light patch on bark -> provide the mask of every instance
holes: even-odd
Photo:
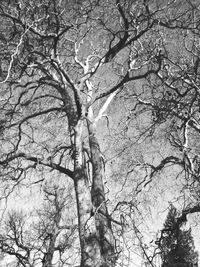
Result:
[[[99,111],[99,112],[97,116],[94,121],[95,125],[105,114],[105,110],[106,111],[109,105],[116,95],[117,94],[119,90],[117,90],[115,91],[109,95],[104,104]]]

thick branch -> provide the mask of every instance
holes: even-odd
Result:
[[[51,162],[46,162],[41,159],[40,159],[36,157],[30,156],[22,152],[17,154],[9,156],[4,160],[0,161],[0,165],[5,166],[10,162],[11,162],[18,158],[23,158],[27,160],[31,161],[35,163],[35,167],[39,164],[53,169],[65,174],[71,178],[73,179],[74,177],[74,175],[72,171],[61,166],[57,164],[50,161]]]
[[[179,226],[186,222],[187,220],[187,215],[200,212],[200,204],[195,205],[194,207],[183,210],[181,216],[180,215],[177,219],[177,225]]]

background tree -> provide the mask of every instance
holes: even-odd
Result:
[[[22,211],[18,211],[12,210],[5,221],[2,230],[0,240],[0,248],[1,254],[11,263],[7,266],[24,266],[28,267],[35,266],[54,266],[55,263],[58,266],[66,266],[69,262],[75,264],[75,259],[73,256],[74,249],[72,249],[74,242],[77,238],[76,231],[77,227],[73,220],[72,213],[69,218],[65,213],[69,211],[69,207],[72,203],[72,199],[70,193],[66,193],[65,188],[58,188],[56,185],[44,188],[44,202],[40,208],[33,213],[25,215]],[[65,214],[65,218],[62,217]]]
[[[171,205],[163,228],[161,231],[161,235],[159,239],[156,243],[157,243],[161,252],[162,266],[175,266],[198,266],[198,254],[195,250],[194,246],[194,242],[191,233],[191,229],[187,230],[180,229],[183,225],[181,222],[180,224],[178,218],[178,213],[175,207]]]

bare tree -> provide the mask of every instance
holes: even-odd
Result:
[[[185,42],[185,35],[196,36],[199,30],[198,4],[192,4],[188,1],[143,1],[139,2],[127,1],[105,1],[89,0],[81,1],[25,1],[3,1],[0,5],[1,29],[0,33],[1,51],[1,82],[2,87],[1,98],[1,140],[2,148],[0,157],[2,188],[6,196],[13,191],[16,185],[22,183],[31,185],[48,178],[50,170],[55,177],[61,174],[73,182],[76,198],[81,257],[81,266],[116,266],[117,254],[112,224],[123,225],[120,221],[114,220],[109,212],[103,181],[105,177],[104,161],[97,137],[99,121],[106,113],[111,103],[117,95],[122,95],[124,100],[132,96],[135,105],[132,109],[132,114],[139,107],[143,107],[144,111],[152,111],[154,123],[160,124],[173,115],[181,122],[178,126],[186,132],[189,127],[197,131],[199,127],[196,117],[198,88],[198,61],[196,41],[192,41],[192,46]],[[181,31],[181,44],[185,52],[195,58],[194,63],[188,66],[186,62],[176,62],[175,51],[171,53],[172,45],[168,45],[169,34]],[[185,159],[170,155],[156,167],[149,163],[149,167],[152,171],[150,178],[165,165],[172,162],[181,166],[187,163]],[[46,259],[50,264],[55,246],[55,236],[48,239],[49,244]],[[188,159],[187,135],[184,134],[185,141],[180,145]],[[171,99],[168,90],[176,94],[176,99]],[[191,75],[187,73],[188,68],[194,69]],[[190,101],[189,108],[185,103],[185,99]],[[133,82],[138,89],[132,90]],[[154,128],[151,123],[151,127],[147,128],[148,132]],[[176,142],[174,135],[171,141]],[[39,177],[38,173],[42,174],[44,178]],[[195,46],[196,51],[191,50]]]
[[[13,262],[16,262],[15,266],[44,266],[54,266],[52,262],[56,262],[57,266],[65,266],[70,259],[72,264],[73,260],[71,248],[72,248],[74,240],[77,239],[77,227],[76,223],[70,224],[63,217],[67,207],[72,204],[72,200],[70,194],[66,194],[66,190],[64,188],[60,188],[53,186],[55,187],[47,187],[43,190],[45,192],[43,205],[33,214],[26,215],[22,212],[13,210],[8,215],[8,217],[4,224],[4,230],[2,227],[2,232],[0,240],[0,251],[5,256],[12,256]],[[72,214],[70,220],[72,223]]]

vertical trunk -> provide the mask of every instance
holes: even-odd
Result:
[[[84,118],[78,118],[77,114],[79,113],[79,110],[74,110],[72,102],[70,97],[66,91],[59,87],[58,89],[64,101],[69,124],[69,128],[74,138],[73,143],[74,149],[74,185],[76,197],[77,208],[79,229],[79,235],[81,250],[81,267],[105,267],[104,260],[102,256],[102,251],[99,237],[96,224],[95,216],[92,215],[93,207],[91,193],[91,189],[89,183],[87,168],[83,148],[83,139]]]
[[[101,265],[101,253],[99,244],[98,239],[96,233],[96,229],[94,217],[91,216],[92,205],[91,200],[89,188],[87,188],[87,186],[84,180],[84,177],[80,178],[81,172],[77,171],[77,178],[78,178],[75,182],[75,188],[77,204],[78,216],[79,228],[79,232],[81,251],[81,267],[85,267],[94,266],[100,267]]]
[[[98,239],[100,244],[102,259],[103,257],[104,265],[102,266],[115,266],[115,244],[111,226],[111,223],[109,219],[105,196],[103,180],[104,172],[104,165],[99,145],[97,139],[95,135],[95,125],[91,123],[88,124],[89,136],[89,142],[91,154],[92,166],[92,190],[91,188],[92,201],[94,209],[94,214],[97,232]]]
[[[59,225],[61,220],[62,208],[63,208],[62,204],[59,203],[58,198],[57,192],[56,192],[54,200],[55,201],[54,204],[56,209],[54,214],[53,214],[51,219],[54,220],[51,222],[53,223],[49,225],[50,227],[48,232],[49,232],[47,237],[45,238],[44,243],[47,248],[47,252],[46,252],[42,262],[42,267],[50,267],[54,266],[52,262],[53,261],[54,253],[56,249],[56,241],[58,236],[60,232]]]
[[[79,232],[81,251],[81,267],[111,267],[115,266],[114,247],[114,240],[112,231],[105,200],[105,195],[103,181],[104,167],[99,146],[94,132],[92,123],[88,126],[89,132],[89,142],[91,154],[92,168],[92,189],[90,186],[83,146],[83,130],[84,126],[81,118],[75,127],[74,138],[74,150],[75,154],[74,163],[74,184],[76,196],[77,208],[78,214]]]
[[[94,216],[92,216],[92,202],[90,189],[88,179],[86,164],[83,150],[82,135],[83,123],[80,119],[75,130],[74,144],[75,148],[74,179],[75,190],[76,196],[78,216],[79,229],[79,233],[81,250],[81,267],[88,267],[93,266],[98,267],[102,266],[101,251],[96,229],[95,220]]]
[[[52,237],[50,237],[50,241],[47,252],[46,253],[43,259],[42,266],[45,267],[52,267],[52,262],[55,249],[55,242],[56,238],[52,233]]]
[[[53,266],[52,263],[55,250],[56,239],[59,233],[59,230],[57,226],[56,225],[51,233],[49,233],[49,243],[47,248],[47,252],[46,252],[44,257],[42,261],[42,267],[51,267]]]

